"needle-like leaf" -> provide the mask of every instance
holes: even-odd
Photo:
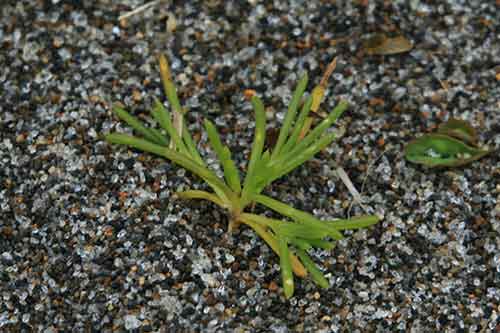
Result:
[[[217,191],[223,193],[230,200],[238,201],[237,198],[227,185],[218,178],[213,172],[189,158],[169,148],[152,143],[146,140],[123,134],[114,133],[106,135],[106,140],[111,143],[121,144],[129,146],[140,150],[149,152],[166,158],[177,164],[178,164],[197,175],[212,185],[213,189],[217,188]]]
[[[314,247],[319,248],[321,248],[328,251],[333,249],[335,246],[335,242],[332,242],[321,239],[315,239],[311,240],[308,240],[309,244]]]
[[[242,193],[242,203],[244,206],[251,201],[250,197],[253,193],[255,185],[255,181],[254,177],[255,169],[261,157],[262,151],[264,146],[265,134],[265,113],[264,106],[261,100],[255,95],[252,98],[252,104],[254,108],[255,112],[256,121],[255,122],[255,130],[254,139],[251,152],[250,159],[248,166],[247,174],[244,183]]]
[[[169,101],[173,110],[180,114],[184,114],[178,98],[175,86],[173,82],[168,61],[164,55],[160,55],[159,58],[160,76],[161,76],[165,94],[166,94]]]
[[[226,205],[228,204],[221,200],[218,196],[211,193],[205,191],[195,190],[186,190],[188,191],[177,192],[176,194],[179,198],[186,199],[204,199],[212,202],[222,207],[228,206]]]
[[[165,129],[175,144],[176,149],[178,149],[181,153],[189,155],[188,149],[187,149],[178,133],[174,128],[171,121],[169,112],[165,108],[158,100],[155,100],[155,104],[152,113],[153,116],[163,129]]]
[[[222,165],[224,173],[225,178],[228,184],[235,193],[240,193],[241,189],[240,179],[238,173],[238,171],[234,163],[231,159],[231,155],[230,151],[228,147],[223,145],[217,132],[214,125],[210,121],[206,119],[205,122],[205,128],[207,132],[209,140]]]
[[[311,109],[312,102],[313,100],[312,96],[309,96],[304,104],[295,124],[294,123],[294,128],[292,133],[286,143],[281,152],[283,154],[289,152],[298,142],[299,136],[304,126],[304,123]]]
[[[266,230],[268,228],[264,225],[262,225],[254,219],[252,217],[253,214],[247,214],[245,213],[240,216],[240,221],[250,226],[271,248],[276,254],[280,255],[278,242],[275,236]],[[292,269],[295,275],[302,278],[307,276],[307,271],[297,257],[290,252],[290,260],[292,265]]]
[[[320,139],[315,143],[303,151],[294,156],[289,156],[289,159],[283,159],[281,167],[276,165],[271,169],[272,175],[271,181],[277,179],[290,172],[305,162],[310,159],[317,153],[329,145],[332,141],[336,139],[338,135],[334,132],[326,134]]]
[[[309,257],[305,251],[301,249],[297,249],[297,255],[298,255],[301,261],[310,274],[313,279],[319,286],[323,288],[327,288],[329,287],[329,283],[314,263]]]
[[[328,235],[337,240],[343,239],[343,235],[336,229],[327,224],[327,223],[316,218],[312,215],[303,211],[298,210],[286,204],[279,201],[273,199],[264,195],[255,195],[254,198],[255,201],[285,216],[287,216],[311,228],[315,228],[320,229],[326,231]],[[312,239],[317,238],[322,238],[320,237],[312,237]]]
[[[365,215],[367,216],[362,216],[349,219],[343,219],[326,221],[327,224],[338,230],[351,230],[365,228],[375,224],[381,219],[375,215]]]
[[[286,155],[288,156],[292,156],[301,152],[304,150],[327,130],[340,116],[348,107],[348,103],[345,101],[341,101],[331,112],[326,119],[325,119],[318,125],[305,137]]]
[[[184,123],[183,127],[182,136],[184,142],[192,158],[193,159],[201,165],[205,166],[206,164],[202,158],[201,157],[196,147],[196,144],[193,139],[186,124]]]
[[[276,157],[279,153],[289,134],[290,129],[299,105],[301,99],[307,86],[308,77],[306,72],[300,80],[295,90],[283,123],[282,127],[281,127],[276,145],[272,153],[272,158]]]
[[[121,107],[116,106],[113,107],[113,111],[118,117],[124,121],[131,127],[139,133],[143,135],[145,139],[151,142],[161,145],[168,145],[168,140],[157,132],[152,131],[152,130],[147,128],[135,117],[131,115]]]
[[[312,248],[312,245],[308,242],[310,241],[298,238],[290,238],[290,243],[297,247],[298,248],[306,251]]]
[[[294,281],[289,254],[289,250],[287,240],[285,237],[281,236],[278,238],[279,244],[280,260],[280,264],[282,280],[283,287],[285,296],[287,299],[293,296],[294,290]]]

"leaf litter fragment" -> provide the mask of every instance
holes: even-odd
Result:
[[[478,137],[476,131],[469,123],[465,121],[460,119],[453,118],[444,123],[440,125],[437,132],[460,140],[473,146],[477,147],[478,143]]]
[[[410,142],[405,149],[404,153],[407,160],[414,163],[421,164],[431,167],[455,167],[465,165],[481,158],[491,152],[491,151],[469,146],[460,140],[441,134],[427,134]]]
[[[410,51],[413,47],[413,44],[407,39],[403,36],[398,36],[391,38],[382,33],[378,33],[363,41],[363,48],[367,54],[372,55],[390,55],[402,53]]]

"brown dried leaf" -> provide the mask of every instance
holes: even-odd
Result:
[[[478,143],[478,136],[475,129],[467,122],[463,120],[459,119],[452,118],[445,123],[441,124],[438,129],[438,133],[450,136],[463,141],[466,143],[477,147]]]
[[[388,55],[401,53],[410,51],[413,47],[413,44],[407,39],[403,36],[399,36],[392,38],[388,37],[384,34],[375,34],[375,35],[367,39],[363,43],[363,47],[367,54],[374,55]]]

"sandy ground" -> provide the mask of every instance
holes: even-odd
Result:
[[[118,17],[145,3],[138,0],[57,1],[3,1],[0,5],[0,322],[2,332],[173,332],[177,331],[230,332],[378,332],[399,331],[426,332],[486,332],[499,330],[500,294],[500,155],[495,153],[467,166],[454,169],[433,170],[406,162],[401,154],[406,143],[452,117],[465,119],[479,129],[481,143],[500,148],[500,2],[488,1],[164,1],[120,24]],[[364,213],[358,205],[351,206],[352,197],[333,171],[341,165],[361,192],[368,211],[385,216],[382,222],[372,228],[349,234],[332,252],[314,251],[332,286],[323,291],[308,280],[298,281],[294,298],[286,301],[281,292],[278,257],[250,230],[243,228],[234,234],[226,234],[227,216],[210,203],[173,200],[176,190],[203,187],[202,181],[163,159],[103,142],[100,135],[112,131],[129,132],[110,112],[111,103],[120,102],[148,123],[153,123],[148,111],[155,97],[164,100],[156,62],[159,51],[168,55],[183,104],[189,109],[188,120],[206,158],[214,160],[200,127],[204,116],[215,122],[243,168],[252,138],[253,113],[242,91],[254,88],[267,105],[268,127],[277,128],[298,78],[307,70],[311,88],[319,82],[326,64],[336,56],[339,64],[329,84],[325,110],[344,97],[351,106],[339,123],[346,128],[346,135],[310,162],[268,188],[265,193],[324,219]],[[414,44],[412,51],[388,56],[368,56],[361,46],[363,37],[375,32],[404,36]]]

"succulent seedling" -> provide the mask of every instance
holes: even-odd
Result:
[[[349,105],[343,100],[323,119],[311,130],[308,115],[314,105],[316,111],[323,97],[323,93],[314,93],[307,97],[299,110],[308,81],[307,73],[301,78],[294,92],[276,142],[272,147],[265,149],[266,127],[266,120],[263,102],[256,94],[252,94],[251,100],[255,113],[255,132],[249,161],[246,170],[246,175],[242,181],[239,170],[231,157],[231,151],[221,140],[213,123],[207,119],[203,123],[211,146],[218,158],[223,169],[224,177],[220,178],[210,169],[202,158],[183,118],[185,113],[180,104],[166,58],[160,55],[160,72],[165,92],[171,108],[171,113],[156,99],[151,113],[161,129],[149,128],[120,107],[114,107],[115,114],[135,130],[141,137],[117,133],[108,134],[105,138],[108,142],[127,146],[157,155],[177,164],[203,179],[213,191],[189,190],[177,193],[180,198],[209,200],[227,211],[229,218],[229,231],[243,224],[253,229],[279,256],[284,294],[288,298],[294,294],[294,274],[299,277],[305,277],[309,274],[320,287],[327,288],[329,283],[309,256],[308,251],[313,248],[332,249],[335,241],[343,238],[342,230],[365,228],[378,222],[379,218],[375,215],[325,221],[320,220],[309,213],[300,210],[262,194],[263,190],[275,180],[284,176],[307,161],[337,138],[337,133],[329,130]],[[252,213],[249,207],[255,204],[262,205],[282,215],[285,219],[275,219]],[[321,86],[315,89],[324,91],[324,81]]]

